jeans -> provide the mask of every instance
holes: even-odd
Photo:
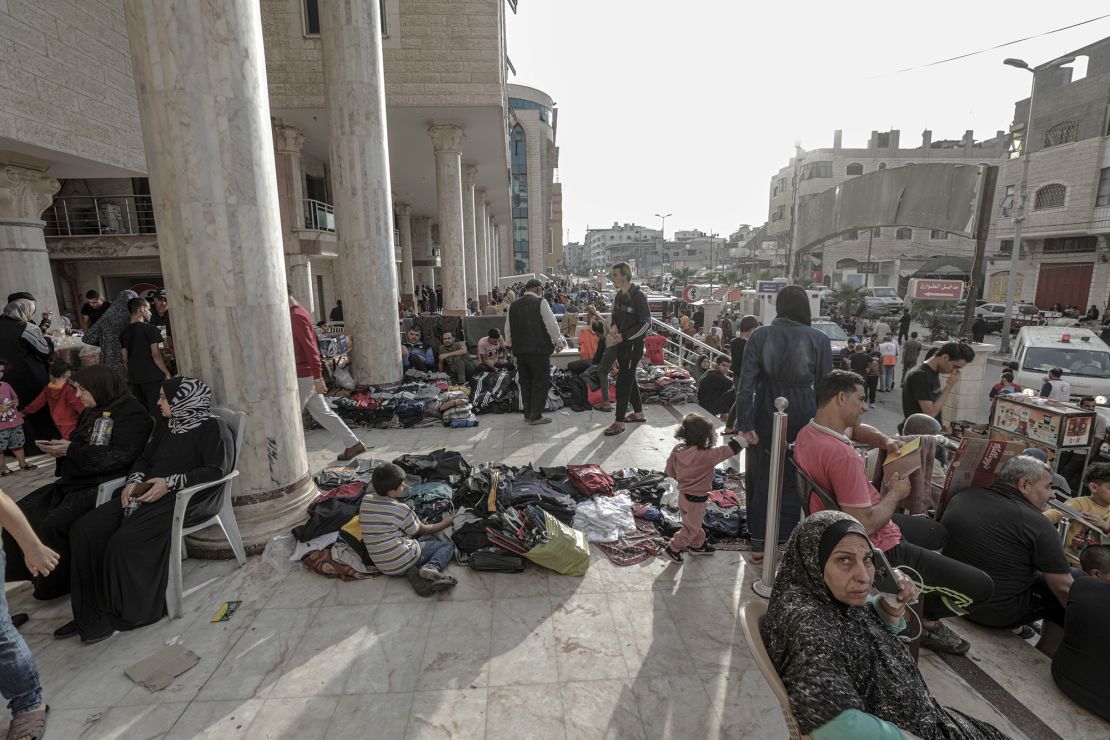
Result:
[[[42,689],[36,664],[26,643],[11,621],[4,589],[0,587],[0,668],[0,695],[7,699],[13,718],[28,713],[41,705],[43,700]],[[5,570],[5,553],[0,549],[0,574]]]
[[[892,390],[895,385],[895,365],[885,365],[883,368],[883,390],[888,391]]]
[[[419,569],[425,566],[431,567],[442,573],[454,555],[455,547],[451,542],[440,540],[432,536],[426,536],[419,539],[421,553],[410,569]]]
[[[302,411],[307,409],[314,420],[339,439],[346,449],[359,443],[359,439],[349,428],[325,400],[323,396],[315,391],[315,378],[297,378],[300,403]]]
[[[610,402],[610,387],[609,376],[612,367],[617,360],[620,344],[611,346],[607,346],[603,353],[599,366],[599,376],[601,380],[601,390],[603,402],[607,404]]]

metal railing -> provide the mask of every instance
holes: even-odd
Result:
[[[120,195],[116,196],[67,196],[54,199],[53,204],[43,213],[43,219],[46,223],[45,235],[49,237],[90,236],[132,234],[154,234],[156,230],[151,197],[146,195]]]
[[[334,207],[330,204],[312,199],[304,199],[305,229],[334,232],[335,228]]]
[[[684,334],[681,330],[653,317],[651,321],[651,327],[654,331],[665,339],[663,350],[665,362],[677,369],[688,369],[696,362],[699,355],[708,355],[714,365],[718,358],[732,359],[729,351],[719,350],[691,336]],[[728,377],[733,377],[731,371]]]

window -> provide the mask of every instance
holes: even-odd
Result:
[[[881,238],[881,227],[872,227],[871,232],[872,237]]]
[[[1016,159],[1022,156],[1023,150],[1024,124],[1020,128],[1011,131],[1011,141],[1009,155],[1009,159]]]
[[[880,162],[877,169],[882,170],[886,169],[886,163],[884,162]]]
[[[1005,188],[1004,194],[1001,206],[1001,212],[1002,216],[1007,217],[1011,216],[1014,203],[1015,185],[1007,185]]]
[[[930,235],[930,240],[945,240],[948,238],[948,234],[946,231],[938,230],[931,230]]]
[[[304,12],[304,34],[308,36],[318,36],[320,32],[319,0],[304,0],[303,8]],[[381,33],[384,39],[388,37],[388,30],[385,0],[379,0],[379,4],[381,25]]]
[[[776,222],[785,219],[785,206],[780,204],[771,215],[771,221]]]
[[[780,192],[784,192],[786,189],[787,182],[785,177],[781,177],[778,182],[778,188]]]
[[[859,237],[858,232],[855,228],[851,230],[846,232],[844,236],[844,241],[853,241],[858,240]]]
[[[1000,241],[999,248],[999,254],[1012,254],[1013,246],[1013,239],[1005,239]]]
[[[1066,187],[1058,183],[1054,183],[1043,186],[1036,191],[1034,203],[1034,210],[1038,210],[1064,207],[1066,195]]]
[[[896,240],[904,240],[908,241],[913,239],[913,232],[912,228],[906,227],[899,227],[896,232]]]
[[[876,146],[882,148],[888,148],[890,145],[890,136],[889,132],[884,132],[880,133],[877,133]]]
[[[1047,238],[1044,240],[1043,251],[1046,253],[1074,253],[1078,252],[1087,253],[1092,253],[1096,251],[1097,243],[1097,237],[1093,235],[1089,236],[1064,237],[1060,238]]]
[[[526,137],[522,126],[515,124],[510,133],[511,173],[511,205],[513,269],[519,274],[530,271],[527,268],[530,263],[530,251],[529,236]],[[609,239],[613,240],[613,235],[609,234]]]
[[[859,163],[851,163],[847,165],[846,171],[846,175],[852,176],[853,175],[863,175],[863,165]]]
[[[1066,121],[1055,124],[1044,132],[1043,147],[1047,148],[1076,141],[1078,126],[1077,121]]]
[[[816,178],[832,178],[832,161],[821,161],[807,164],[801,168],[800,179],[805,180]]]
[[[1110,205],[1110,167],[1101,169],[1096,199],[1096,206],[1105,206]]]

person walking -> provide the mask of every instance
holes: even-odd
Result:
[[[290,290],[288,298],[289,303],[293,345],[301,410],[307,410],[315,421],[341,440],[345,448],[336,458],[341,461],[347,461],[366,451],[366,446],[349,428],[325,400],[322,395],[326,390],[322,372],[322,363],[311,316],[305,308],[295,300]]]
[[[880,390],[883,392],[889,392],[893,390],[895,386],[895,370],[898,362],[899,346],[888,333],[878,347],[881,356],[882,372],[880,384]]]
[[[907,373],[916,366],[919,357],[922,349],[922,345],[918,338],[918,332],[912,332],[907,340],[902,344],[901,350],[903,365],[902,376],[902,382],[904,384]]]
[[[901,343],[908,340],[910,332],[911,316],[908,310],[904,309],[899,321],[899,331],[897,341]]]
[[[615,332],[610,332],[609,341],[617,347],[617,364],[619,372],[617,379],[615,421],[603,432],[607,437],[623,433],[625,421],[636,423],[647,421],[642,410],[642,403],[634,372],[644,353],[644,339],[651,325],[651,316],[646,296],[638,286],[632,283],[632,270],[628,263],[622,262],[612,266],[611,279],[618,292],[613,301],[611,320]],[[634,413],[626,419],[627,408],[631,404]]]
[[[505,339],[517,361],[519,390],[524,417],[528,424],[535,425],[551,423],[551,418],[541,415],[545,408],[550,384],[551,364],[550,355],[566,346],[550,304],[541,297],[542,284],[539,280],[531,279],[525,285],[521,296],[510,304],[504,332]]]
[[[738,322],[739,333],[730,343],[731,369],[734,380],[734,399],[739,392],[741,374],[745,349],[752,332],[761,325],[757,317],[753,315],[746,315]],[[738,404],[734,400],[723,434],[728,435],[735,434]]]
[[[772,423],[776,398],[783,397],[788,401],[787,441],[792,443],[800,430],[812,419],[816,411],[815,384],[832,371],[832,351],[827,335],[811,327],[810,303],[805,290],[796,284],[782,287],[776,298],[777,317],[771,324],[754,329],[746,347],[737,402],[738,429],[752,449],[745,455],[749,481],[748,520],[752,538],[753,562],[761,562],[765,543],[768,487],[772,448]],[[784,474],[778,537],[782,543],[788,538],[800,519],[800,499],[796,490],[795,477],[791,469]]]

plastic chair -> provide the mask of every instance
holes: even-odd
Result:
[[[793,740],[808,740],[810,736],[801,734],[791,708],[789,696],[766,650],[759,628],[760,623],[767,610],[767,603],[761,600],[754,600],[742,604],[740,610],[740,622],[746,643],[756,663],[780,704],[782,713],[789,732],[789,737]]]
[[[801,501],[801,507],[805,517],[811,516],[810,503],[811,496],[815,494],[822,503],[825,510],[841,511],[840,506],[830,494],[813,481],[796,462],[794,451],[794,443],[787,446],[786,458],[794,469],[796,476],[796,485]]]
[[[239,474],[237,467],[241,449],[246,416],[244,412],[215,407],[213,414],[225,422],[232,432],[234,440],[233,470],[218,480],[182,489],[176,493],[171,539],[171,550],[168,567],[169,575],[166,592],[167,612],[171,618],[180,618],[182,614],[183,590],[182,560],[187,557],[184,541],[185,536],[213,525],[220,527],[229,543],[240,567],[246,564],[246,555],[233,510],[231,491],[234,478]],[[220,510],[212,517],[188,528],[184,526],[186,511],[191,498],[199,492],[217,487],[221,489],[218,494],[222,499]],[[126,478],[118,478],[101,484],[98,490],[97,501],[98,506],[109,500],[113,492],[126,484]]]

